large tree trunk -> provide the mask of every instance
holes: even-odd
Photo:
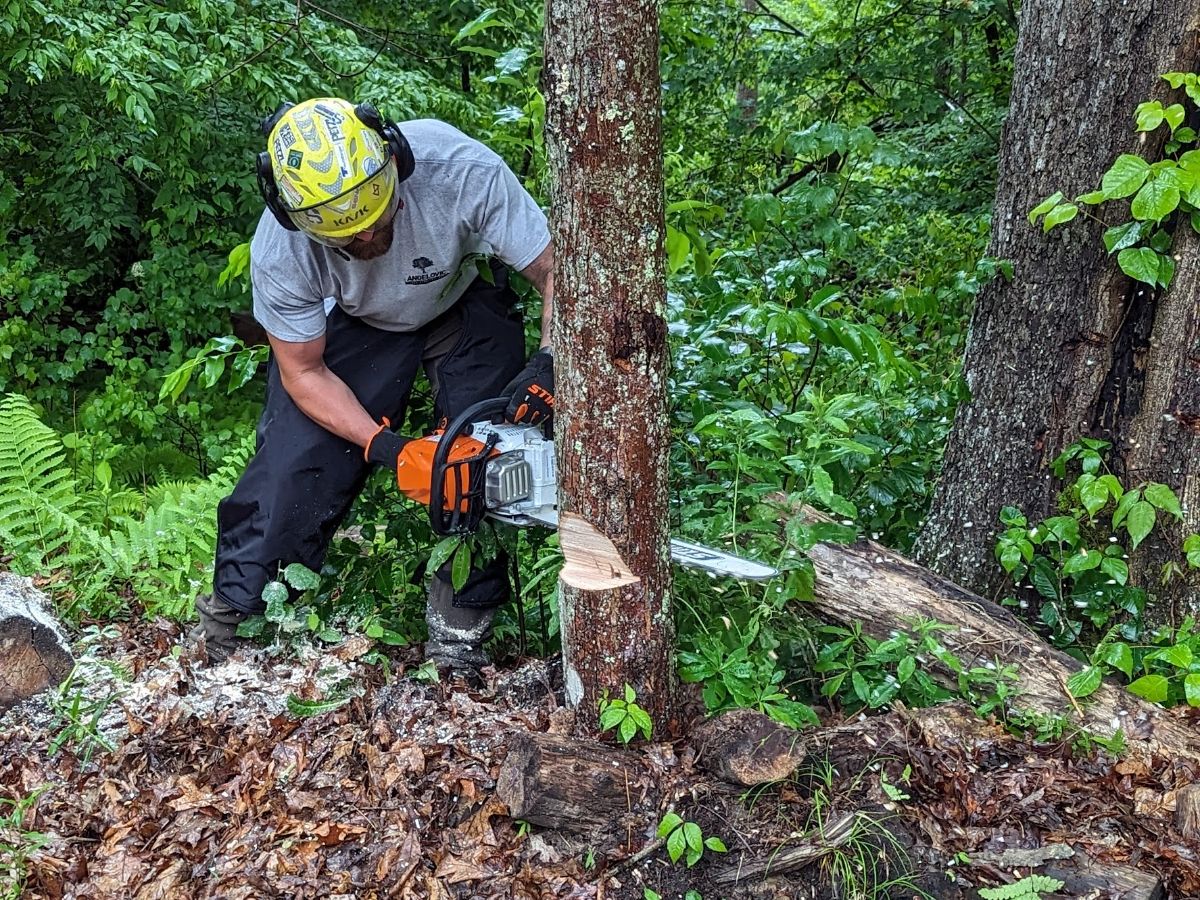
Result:
[[[552,205],[555,245],[555,328],[558,462],[564,567],[560,582],[566,691],[569,703],[592,711],[605,690],[618,697],[627,682],[658,726],[665,726],[673,706],[673,645],[667,517],[668,422],[666,400],[667,337],[663,261],[664,222],[660,106],[658,7],[654,0],[547,0],[546,37],[547,148],[554,182]]]
[[[1192,532],[1200,521],[1200,382],[1197,376],[1197,291],[1200,287],[1200,245],[1185,223],[1175,233],[1177,275],[1170,291],[1153,290],[1124,276],[1101,244],[1101,224],[1081,218],[1046,235],[1027,221],[1028,210],[1057,189],[1069,196],[1093,190],[1118,153],[1135,151],[1153,162],[1159,156],[1167,128],[1136,136],[1132,127],[1135,106],[1142,100],[1172,95],[1161,73],[1194,70],[1200,55],[1196,4],[1179,0],[1060,0],[1022,4],[1010,114],[1004,131],[990,255],[1014,262],[1013,280],[997,280],[981,293],[972,319],[964,366],[972,397],[958,412],[928,523],[917,544],[917,556],[961,585],[992,596],[1004,580],[992,552],[999,508],[1018,504],[1033,521],[1053,513],[1058,486],[1046,466],[1064,447],[1084,435],[1113,441],[1110,464],[1127,485],[1156,480],[1173,486],[1189,513],[1185,527]],[[1182,578],[1164,588],[1158,583],[1164,561],[1178,558],[1179,526],[1172,526],[1175,549],[1151,538],[1132,560],[1131,581],[1159,593],[1153,617],[1167,619],[1190,588]],[[1125,220],[1127,206],[1118,200],[1099,211],[1115,224]]]

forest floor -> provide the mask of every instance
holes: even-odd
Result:
[[[1177,789],[1196,781],[1194,766],[1163,758],[1147,762],[1073,753],[1068,743],[1034,746],[954,706],[928,711],[893,710],[805,731],[809,757],[790,780],[751,789],[728,786],[707,773],[702,754],[686,739],[634,748],[662,790],[659,811],[601,834],[569,835],[514,821],[494,792],[497,772],[515,735],[532,732],[570,733],[574,718],[563,705],[554,666],[535,660],[503,671],[487,670],[482,686],[422,680],[415,650],[396,651],[388,669],[367,660],[369,641],[354,638],[332,650],[286,661],[261,651],[213,668],[171,652],[180,639],[176,625],[161,621],[119,624],[91,643],[89,671],[55,702],[38,697],[0,716],[0,798],[35,798],[17,807],[0,802],[0,897],[63,898],[603,898],[720,898],[978,897],[974,886],[1005,884],[1033,872],[1056,875],[1069,883],[1058,896],[1105,898],[1200,898],[1200,847],[1174,832],[1171,812]],[[671,863],[654,832],[667,806],[728,846],[728,853],[707,852],[693,868]],[[330,696],[345,698],[335,710],[303,705]],[[28,872],[24,893],[5,891],[21,870]],[[767,860],[778,862],[777,874],[746,875]],[[88,743],[106,734],[108,748]]]

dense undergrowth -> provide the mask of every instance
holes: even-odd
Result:
[[[683,677],[702,681],[710,708],[749,704],[793,724],[812,720],[811,703],[875,707],[893,697],[932,703],[943,695],[911,663],[921,648],[936,653],[936,628],[897,645],[814,626],[799,611],[812,586],[803,550],[814,541],[867,535],[904,550],[918,531],[962,386],[957,371],[973,297],[1005,264],[984,258],[996,147],[1006,99],[1015,22],[1005,3],[963,4],[931,17],[919,4],[835,2],[819,8],[788,2],[747,12],[740,2],[663,6],[663,55],[673,422],[673,528],[680,534],[778,563],[786,575],[762,587],[675,573]],[[0,471],[0,564],[48,579],[61,612],[74,619],[146,614],[186,619],[211,574],[214,509],[250,450],[261,385],[254,356],[213,340],[231,332],[230,314],[250,308],[243,247],[262,208],[250,176],[258,117],[281,101],[323,92],[372,99],[393,118],[433,116],[452,122],[500,150],[536,195],[545,200],[539,4],[282,3],[187,0],[110,4],[23,0],[0,10],[0,147],[8,161],[0,178]],[[275,604],[261,633],[331,641],[355,629],[392,644],[421,640],[424,564],[415,549],[434,546],[425,518],[379,478],[368,485],[316,581],[300,573],[296,604]],[[498,657],[551,652],[557,639],[554,538],[527,531],[497,535],[515,550],[521,603],[502,612],[493,649]],[[804,525],[792,513],[806,502],[835,514],[838,525]],[[979,675],[981,705],[1003,695],[1003,677]],[[428,418],[428,395],[417,395],[410,421],[419,430]],[[167,377],[206,348],[189,383]]]

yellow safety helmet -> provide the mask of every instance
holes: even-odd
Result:
[[[339,98],[316,98],[291,106],[284,106],[263,124],[269,150],[259,155],[258,182],[268,207],[285,228],[302,231],[318,242],[333,246],[346,246],[357,233],[388,221],[398,206],[397,184],[412,171],[412,153],[395,123],[385,122],[370,104],[353,105]]]

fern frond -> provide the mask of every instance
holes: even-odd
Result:
[[[13,569],[28,575],[41,568],[68,543],[79,524],[74,514],[77,501],[71,470],[64,465],[65,450],[58,435],[43,423],[30,402],[23,396],[9,393],[0,399],[0,519],[4,524],[6,551],[14,555]]]

